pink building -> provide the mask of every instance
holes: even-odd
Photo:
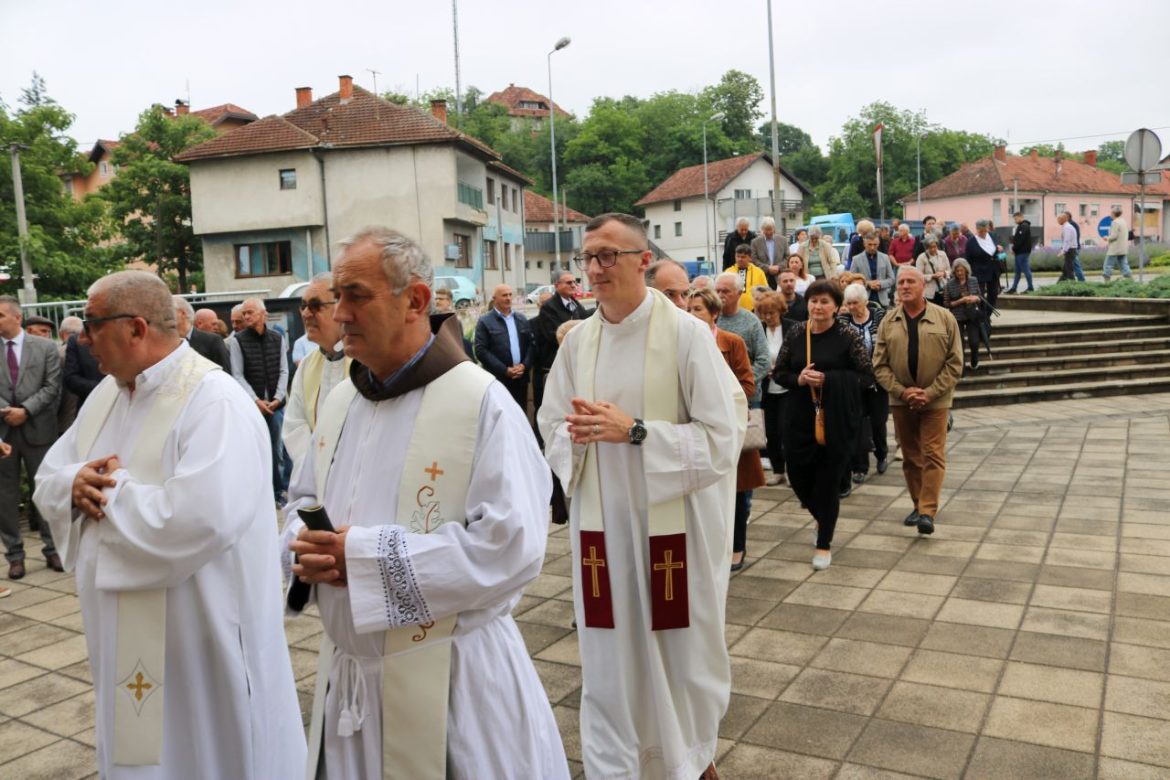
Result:
[[[1083,152],[1083,162],[1066,158],[1059,153],[1053,158],[1040,157],[1034,152],[1028,156],[1008,155],[1002,145],[990,156],[964,165],[952,174],[921,189],[921,208],[916,193],[907,194],[902,200],[906,219],[918,220],[929,214],[944,221],[965,223],[973,228],[977,219],[990,219],[996,227],[1009,227],[1013,224],[1012,215],[1018,207],[1035,228],[1042,230],[1043,244],[1049,245],[1060,236],[1056,215],[1065,210],[1070,211],[1080,228],[1083,243],[1087,245],[1101,244],[1097,229],[1101,219],[1108,216],[1115,205],[1122,207],[1124,217],[1135,231],[1139,228],[1139,188],[1135,185],[1121,185],[1119,175],[1096,167],[1096,151]],[[1160,240],[1170,234],[1167,211],[1170,206],[1170,175],[1163,171],[1162,183],[1146,187],[1145,229],[1148,240]]]

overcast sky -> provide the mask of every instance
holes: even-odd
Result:
[[[1007,138],[1012,145],[1063,140],[1070,150],[1088,149],[1142,127],[1170,128],[1170,47],[1170,1],[1154,0],[1106,3],[1084,0],[955,0],[945,3],[916,0],[820,0],[815,3],[774,0],[778,119],[805,129],[822,147],[860,107],[878,98],[926,114],[934,124]],[[350,74],[366,89],[374,86],[370,68],[379,71],[378,88],[410,91],[455,85],[451,2],[385,0],[205,0],[180,4],[170,0],[0,0],[0,96],[11,108],[35,69],[46,79],[49,94],[78,117],[72,131],[82,148],[132,129],[138,114],[155,101],[169,105],[189,92],[194,109],[232,101],[262,116],[294,108],[294,87],[310,85],[317,97],[337,90],[338,74]],[[546,54],[560,36],[572,36],[572,45],[553,56],[555,101],[582,117],[596,96],[647,95],[672,89],[695,92],[735,67],[757,76],[766,92],[762,110],[769,112],[766,0],[460,0],[459,33],[462,83],[490,93],[513,82],[547,94]],[[1170,147],[1170,129],[1158,131]]]

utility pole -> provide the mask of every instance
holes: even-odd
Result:
[[[22,290],[25,304],[36,304],[37,296],[32,268],[28,256],[28,228],[25,207],[20,159],[20,151],[25,146],[13,142],[10,146],[11,160],[20,254],[22,281]]]
[[[558,275],[562,269],[561,260],[561,251],[560,222],[558,216],[557,180],[555,130],[555,106],[553,99],[551,64],[551,55],[571,44],[571,39],[567,36],[559,39],[547,56],[548,78],[549,86],[548,90],[550,134],[550,152],[552,187],[553,227],[556,270]]]
[[[376,97],[378,95],[377,88],[377,77],[381,72],[376,70],[367,68],[367,72],[371,73],[373,80],[373,91]]]
[[[458,25],[458,0],[452,0],[453,14],[454,46],[456,109],[457,120],[461,122],[462,114],[462,101],[460,75],[459,50]]]
[[[768,29],[769,67],[771,97],[771,112],[772,116],[771,139],[773,181],[772,200],[772,216],[778,227],[785,226],[784,220],[780,216],[782,210],[780,176],[777,111],[773,37],[772,2],[768,0],[767,7]]]

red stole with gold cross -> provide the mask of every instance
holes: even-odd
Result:
[[[688,578],[684,500],[680,497],[648,506],[648,544],[652,631],[689,627]],[[614,628],[615,624],[601,496],[597,444],[589,444],[586,448],[573,500],[579,501],[580,592],[585,614],[585,626],[591,628]],[[672,303],[658,291],[651,289],[652,303],[647,334],[643,386],[643,417],[647,421],[679,422],[680,391],[678,385],[678,314]],[[600,345],[602,324],[601,313],[583,322],[581,340],[576,356],[578,387],[583,398],[595,399],[595,372]]]

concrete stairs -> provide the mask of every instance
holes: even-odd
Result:
[[[956,407],[964,408],[1050,400],[1170,391],[1170,320],[1161,316],[1121,314],[1076,321],[1039,322],[993,326],[991,341],[994,357],[988,358],[984,349],[977,370],[968,369],[956,392]]]

